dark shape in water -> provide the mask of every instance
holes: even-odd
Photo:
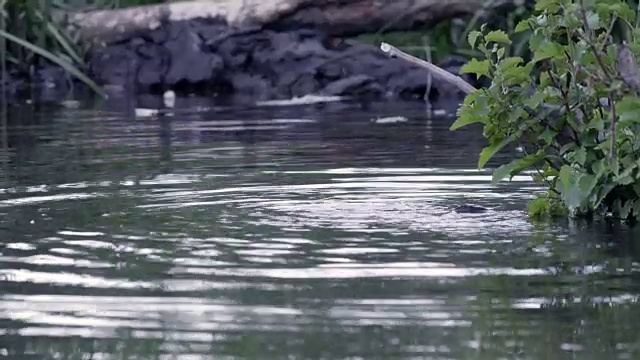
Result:
[[[482,213],[488,210],[487,208],[477,205],[467,204],[463,204],[465,205],[458,206],[453,210],[457,213]]]

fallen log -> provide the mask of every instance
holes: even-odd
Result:
[[[193,0],[112,10],[104,10],[67,14],[70,25],[79,29],[81,37],[87,40],[107,44],[115,43],[130,38],[138,33],[159,28],[163,23],[199,19],[204,19],[225,24],[239,29],[257,27],[284,28],[290,29],[304,27],[325,31],[333,36],[345,36],[376,32],[382,29],[389,30],[405,30],[414,29],[418,26],[430,26],[446,19],[477,13],[479,11],[496,9],[514,5],[519,0],[331,0],[327,1],[309,0]]]

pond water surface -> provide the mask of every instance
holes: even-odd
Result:
[[[179,112],[158,118],[138,120],[116,106],[55,110],[11,109],[0,163],[0,359],[568,359],[637,359],[640,355],[640,292],[638,231],[621,225],[573,223],[531,224],[523,210],[537,189],[526,176],[492,187],[489,172],[476,170],[477,155],[483,144],[479,128],[449,132],[452,118],[427,118],[421,106],[378,104],[317,105],[301,108],[270,107]],[[483,214],[458,214],[451,210],[467,202],[490,208]],[[404,115],[408,121],[387,123],[376,118]]]

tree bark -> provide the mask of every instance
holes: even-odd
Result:
[[[69,14],[70,25],[78,28],[82,37],[87,40],[109,44],[130,38],[137,33],[158,28],[163,23],[183,20],[202,19],[223,21],[230,26],[239,28],[261,26],[281,28],[311,27],[324,30],[336,36],[346,36],[374,32],[381,30],[405,30],[414,29],[418,26],[432,26],[442,20],[512,5],[518,0],[324,0],[193,0],[172,3],[137,7],[114,10],[104,10]]]

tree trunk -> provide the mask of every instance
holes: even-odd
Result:
[[[422,26],[432,26],[442,20],[513,5],[518,0],[328,0],[324,1],[316,0],[194,0],[171,3],[113,10],[103,10],[70,14],[69,19],[71,24],[77,26],[85,39],[107,44],[124,40],[138,33],[157,28],[163,23],[183,20],[202,19],[223,21],[230,26],[241,28],[245,27],[266,26],[278,28],[296,28],[302,26],[325,30],[334,36],[346,36],[374,32],[381,30],[407,30]]]

